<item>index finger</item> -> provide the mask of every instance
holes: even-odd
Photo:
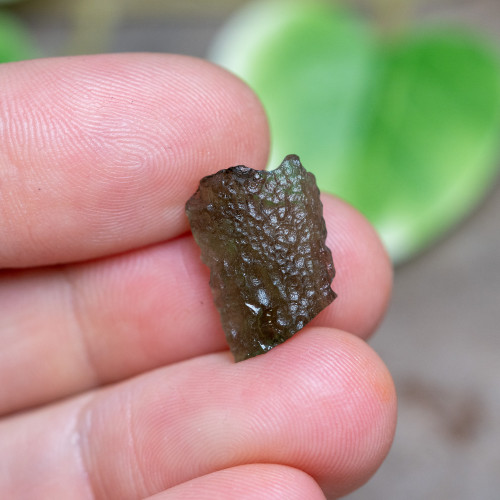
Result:
[[[183,56],[144,54],[116,54],[39,60],[3,65],[0,69],[2,89],[0,115],[0,268],[34,266],[83,260],[124,251],[174,237],[188,229],[183,205],[194,191],[201,177],[220,169],[243,163],[252,168],[264,168],[268,151],[268,131],[266,118],[258,100],[243,83],[225,71],[205,61]]]

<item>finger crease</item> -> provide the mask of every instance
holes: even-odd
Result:
[[[146,497],[152,494],[148,489],[137,446],[137,439],[133,423],[133,403],[131,397],[126,393],[120,403],[120,413],[123,417],[124,428],[120,426],[123,431],[119,433],[119,442],[109,439],[109,434],[113,435],[115,428],[111,429],[107,427],[108,421],[103,417],[107,414],[106,407],[98,404],[104,400],[97,395],[102,392],[98,390],[93,392],[89,399],[80,408],[76,417],[75,432],[77,447],[78,461],[91,498],[95,499],[108,498],[117,498],[116,491],[122,488],[132,492],[134,497]],[[121,455],[121,460],[110,462],[103,459],[111,449]],[[128,480],[123,481],[124,474]],[[127,457],[124,463],[123,457]]]
[[[85,363],[87,367],[88,376],[92,385],[95,386],[99,385],[101,381],[97,364],[87,336],[87,328],[82,309],[80,298],[82,294],[71,272],[67,266],[61,266],[61,274],[68,287],[68,295],[75,340],[80,343],[80,351],[83,355]]]
[[[141,462],[139,458],[137,443],[136,433],[134,432],[134,428],[132,416],[132,401],[130,395],[127,395],[125,403],[125,413],[128,444],[131,451],[131,456],[133,461],[132,468],[136,473],[134,476],[134,480],[136,484],[136,491],[141,492],[141,496],[147,496],[151,494],[146,487],[146,483],[144,471],[141,466]]]
[[[98,479],[91,472],[91,454],[88,453],[89,447],[89,438],[92,434],[92,418],[93,412],[92,408],[95,398],[93,395],[90,400],[81,406],[76,415],[74,432],[76,448],[76,458],[89,493],[89,499],[95,499],[99,498],[96,485]]]

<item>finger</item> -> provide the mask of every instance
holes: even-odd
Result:
[[[200,178],[219,169],[243,163],[254,168],[263,168],[267,158],[268,138],[266,119],[258,100],[244,84],[223,70],[207,62],[188,57],[153,54],[116,54],[40,60],[1,65],[2,96],[0,138],[0,267],[23,267],[81,260],[118,252],[171,238],[187,230],[184,203],[195,190]]]
[[[9,462],[2,486],[8,493],[10,485],[20,481],[26,489],[35,484],[40,492],[49,487],[68,491],[77,481],[80,488],[87,478],[95,498],[133,498],[149,496],[200,476],[240,465],[259,463],[281,464],[302,470],[315,479],[326,493],[334,497],[343,495],[365,482],[378,467],[388,451],[394,434],[396,408],[394,388],[388,372],[376,354],[360,339],[336,330],[321,328],[307,328],[268,353],[234,365],[227,354],[213,354],[160,369],[116,386],[101,390],[91,399],[84,397],[17,418],[13,417],[0,424],[0,457]],[[52,450],[49,460],[39,460],[47,449]],[[53,489],[51,498],[65,498]],[[62,427],[61,420],[71,422]]]
[[[184,236],[168,243],[118,257],[79,265],[42,270],[7,273],[0,280],[0,329],[2,336],[2,349],[0,353],[0,378],[6,382],[0,395],[0,412],[5,413],[53,400],[99,385],[119,380],[156,367],[227,348],[219,317],[214,305],[208,283],[209,271],[200,261],[198,248],[191,237]],[[327,243],[332,251],[337,273],[332,286],[339,296],[312,324],[335,327],[366,337],[378,323],[384,312],[391,288],[391,269],[385,253],[371,226],[351,207],[332,197],[323,197],[328,231]]]
[[[212,473],[181,484],[166,491],[148,498],[148,500],[253,500],[325,500],[325,497],[317,483],[308,475],[302,471],[285,466],[270,464],[253,464],[230,468]]]

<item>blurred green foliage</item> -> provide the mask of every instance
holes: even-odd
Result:
[[[0,63],[18,61],[33,58],[37,56],[37,51],[28,31],[22,23],[14,16],[4,10],[0,10]]]
[[[497,170],[500,129],[500,67],[496,49],[475,35],[457,28],[433,27],[412,27],[396,34],[379,34],[372,23],[340,8],[325,3],[269,1],[256,3],[239,14],[222,33],[214,48],[214,59],[238,74],[252,86],[264,103],[269,115],[272,139],[271,169],[277,166],[287,153],[299,154],[306,168],[314,172],[322,189],[339,195],[361,210],[377,228],[395,262],[404,260],[429,244],[470,210],[488,188]]]

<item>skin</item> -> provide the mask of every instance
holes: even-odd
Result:
[[[0,498],[239,499],[304,499],[336,498],[361,486],[379,468],[393,440],[396,417],[396,399],[392,379],[378,356],[365,342],[382,318],[390,293],[392,277],[389,261],[373,229],[359,213],[334,197],[323,196],[328,239],[338,273],[332,286],[340,297],[301,332],[266,354],[235,365],[228,351],[208,285],[208,274],[189,231],[183,204],[197,188],[200,177],[242,162],[251,168],[265,168],[269,141],[266,117],[258,100],[241,81],[209,63],[186,57],[145,54],[129,54],[37,60],[0,66],[2,89],[0,112],[0,369]]]

